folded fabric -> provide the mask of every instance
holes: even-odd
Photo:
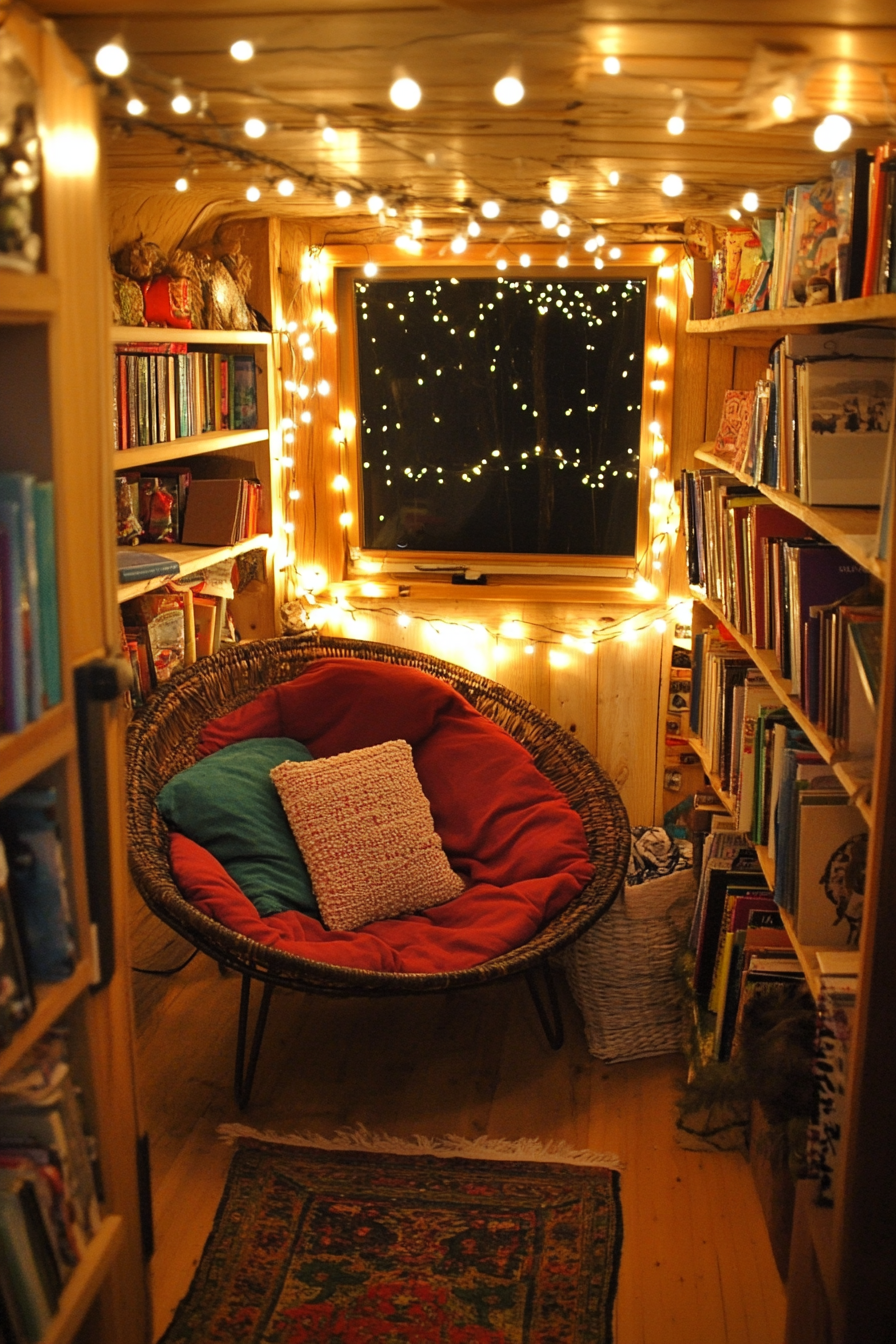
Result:
[[[416,670],[368,659],[321,659],[295,680],[272,687],[243,707],[206,725],[196,752],[205,758],[238,740],[286,735],[304,743],[316,759],[401,738],[411,745],[415,767],[450,865],[468,884],[457,898],[419,914],[377,921],[353,932],[331,930],[296,909],[263,918],[210,853],[180,833],[171,836],[171,866],[179,889],[198,909],[246,937],[285,952],[336,965],[376,971],[431,974],[475,966],[524,944],[582,890],[593,874],[583,823],[562,793],[537,768],[527,750],[495,723],[481,714],[445,682]]]
[[[215,856],[262,917],[293,909],[320,918],[308,870],[297,846],[269,773],[285,762],[311,761],[311,754],[301,742],[280,735],[235,742],[174,776],[159,793],[156,801],[166,822]]]
[[[286,761],[271,771],[271,777],[312,878],[321,917],[328,929],[352,930],[374,921],[432,908],[461,894],[464,881],[451,870],[434,827],[429,806],[415,771],[410,747],[406,741],[396,741],[312,761]]]

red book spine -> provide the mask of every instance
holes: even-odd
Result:
[[[885,206],[885,176],[881,170],[881,166],[891,155],[894,146],[888,142],[878,147],[874,160],[870,167],[868,226],[864,269],[862,287],[862,297],[872,296],[877,292]]]

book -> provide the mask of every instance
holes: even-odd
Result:
[[[35,482],[33,475],[26,472],[0,473],[0,501],[19,505],[15,516],[17,529],[21,572],[21,602],[28,715],[31,720],[39,718],[44,708],[44,692],[41,647],[40,607],[36,536],[33,495]]]
[[[25,727],[29,718],[29,687],[27,670],[29,615],[23,570],[21,531],[19,520],[20,507],[17,502],[0,498],[0,585],[0,648],[2,652],[4,729],[14,733]]]
[[[859,359],[847,360],[812,360],[806,367],[809,431],[805,445],[807,469],[802,496],[810,506],[837,505],[879,507],[882,499],[885,461],[890,430],[896,368],[894,360]]]
[[[847,796],[813,791],[800,795],[798,808],[799,846],[796,927],[798,940],[804,945],[835,946],[857,946],[861,927],[867,847],[867,826],[857,808],[849,803]]]
[[[5,848],[0,839],[0,1048],[5,1047],[18,1029],[32,1016],[34,1008],[29,977],[20,939],[17,919],[8,884],[9,872]]]
[[[831,165],[837,226],[837,248],[836,299],[840,301],[861,296],[868,228],[869,174],[873,156],[864,149],[857,149],[852,155],[835,160]]]
[[[755,397],[755,391],[730,390],[725,392],[721,418],[713,449],[715,455],[735,465],[741,460],[746,450],[746,443],[753,412]]]
[[[37,574],[39,646],[44,699],[48,707],[62,702],[62,687],[56,559],[54,489],[53,482],[35,482],[33,489],[33,505]]]
[[[192,480],[188,494],[186,512],[182,536],[183,545],[229,546],[242,538],[246,524],[247,501],[254,483],[238,478]]]
[[[846,1102],[850,1049],[852,1039],[858,983],[856,974],[823,973],[821,978],[814,1052],[815,1114],[807,1135],[807,1163],[809,1174],[817,1180],[817,1202],[823,1207],[833,1207],[836,1201],[842,1136],[846,1113]]]
[[[118,547],[116,556],[119,584],[127,584],[160,577],[179,575],[180,567],[178,562],[150,551],[131,547]]]
[[[831,301],[835,295],[836,270],[838,255],[838,240],[834,190],[831,178],[822,178],[811,184],[800,184],[795,188],[791,245],[785,294],[785,307],[811,305]]]
[[[122,613],[129,639],[131,630],[145,630],[145,642],[152,671],[152,689],[156,684],[167,680],[184,666],[185,648],[184,598],[182,593],[157,591],[132,599],[124,605]]]
[[[232,383],[233,393],[232,428],[239,430],[251,430],[257,428],[257,394],[255,357],[251,355],[234,355]]]
[[[20,789],[5,798],[0,805],[0,828],[9,870],[9,886],[28,970],[33,981],[53,983],[67,979],[74,970],[75,945],[65,870],[56,817],[57,794],[54,787]]]

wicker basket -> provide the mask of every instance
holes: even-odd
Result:
[[[605,916],[564,953],[563,962],[572,993],[583,1015],[589,1052],[607,1062],[617,1062],[681,1050],[684,1038],[681,998],[674,968],[696,900],[696,885],[692,867],[624,889]]]

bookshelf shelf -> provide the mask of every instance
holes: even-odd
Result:
[[[68,703],[63,703],[45,712],[40,719],[28,724],[19,733],[0,734],[0,797],[4,797],[53,764],[75,748],[76,742],[72,708]]]
[[[729,332],[774,331],[847,323],[896,322],[896,294],[884,294],[815,306],[787,308],[754,313],[734,314],[719,318],[687,321],[688,334],[705,335],[717,335]]]
[[[782,921],[798,957],[811,994],[817,1001],[820,991],[820,973],[817,960],[817,950],[826,950],[801,944],[797,936],[793,918],[789,912],[782,909],[781,914]]]
[[[40,321],[53,315],[58,307],[58,285],[54,277],[40,273],[29,275],[6,269],[0,268],[0,322],[12,322],[16,323]]]
[[[777,506],[804,522],[826,540],[837,546],[876,577],[885,581],[888,570],[887,563],[874,556],[878,532],[879,510],[874,508],[834,507],[814,508],[805,504],[793,495],[760,483],[754,487]],[[714,443],[710,442],[702,445],[693,455],[702,462],[729,473],[745,484],[752,484],[751,478],[712,453]]]
[[[271,333],[255,331],[220,331],[200,329],[121,327],[113,327],[111,333],[114,344],[137,343],[145,344],[175,342],[207,345],[270,346],[272,342]]]
[[[114,467],[117,472],[127,471],[142,466],[166,462],[185,457],[195,456],[267,441],[269,437],[268,429],[251,430],[224,430],[196,436],[183,437],[172,441],[114,452]]]
[[[0,1077],[6,1074],[28,1050],[72,1005],[90,984],[92,979],[92,966],[84,957],[76,964],[73,974],[66,980],[56,983],[35,986],[35,1011],[31,1018],[18,1030],[10,1042],[0,1053]]]
[[[87,1247],[83,1256],[61,1294],[59,1308],[40,1344],[70,1344],[75,1337],[100,1286],[110,1269],[119,1251],[123,1232],[123,1219],[117,1215],[108,1215],[103,1220]]]
[[[180,563],[180,575],[163,576],[131,583],[119,585],[117,599],[119,603],[142,595],[166,584],[228,559],[258,548],[267,548],[270,543],[269,534],[263,533],[226,547],[207,547],[187,546],[179,544],[155,545],[147,548],[154,554]]]

